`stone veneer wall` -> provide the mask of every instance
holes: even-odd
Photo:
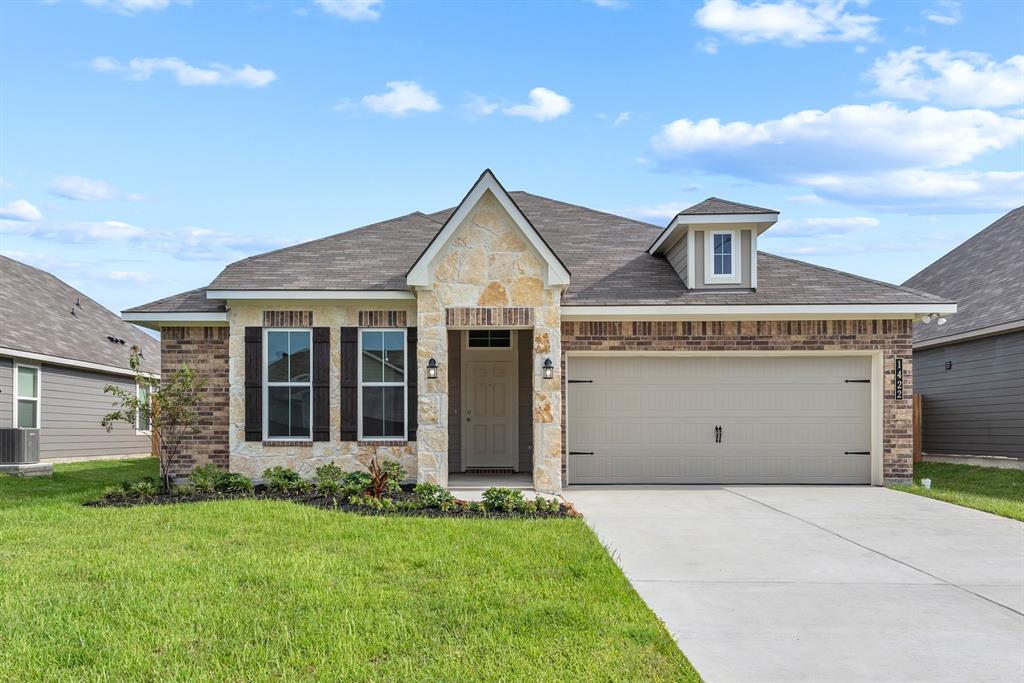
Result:
[[[575,321],[562,323],[562,352],[583,351],[801,351],[882,350],[884,359],[883,420],[883,474],[887,483],[904,483],[912,480],[912,320],[894,320],[744,321],[740,322],[710,321],[646,321],[624,322]],[[894,389],[895,360],[898,356],[903,359],[904,398],[897,402]]]
[[[228,346],[228,327],[163,327],[161,331],[161,372],[164,377],[186,365],[206,382],[203,400],[199,408],[199,433],[185,436],[178,456],[170,465],[170,472],[173,477],[187,476],[194,467],[212,463],[224,469],[228,468],[229,441],[228,436],[229,401]]]
[[[364,322],[389,323],[415,318],[415,302],[401,304],[367,301],[342,304],[304,301],[289,307],[282,301],[264,303],[233,302],[228,314],[229,322],[230,387],[229,436],[230,469],[257,479],[266,468],[280,465],[293,468],[306,478],[312,477],[316,467],[332,461],[345,470],[364,468],[377,452],[381,457],[396,459],[408,470],[410,477],[417,477],[417,442],[388,442],[384,445],[367,442],[339,442],[341,425],[340,328],[345,327],[359,327],[361,314]],[[330,440],[321,442],[246,442],[244,429],[244,335],[246,326],[265,326],[265,311],[275,311],[271,319],[286,319],[284,308],[312,314],[311,326],[330,328],[331,339],[330,344]],[[389,315],[382,308],[400,312]],[[424,363],[420,362],[421,386]]]
[[[533,344],[532,365],[534,393],[533,399],[534,485],[539,492],[559,492],[562,480],[561,395],[558,373],[553,380],[543,380],[542,367],[545,358],[550,357],[556,368],[560,367],[560,290],[544,288],[545,264],[527,243],[513,220],[488,191],[460,225],[435,262],[432,289],[418,292],[417,308],[419,388],[420,392],[418,444],[419,480],[448,485],[449,416],[448,393],[449,370],[448,335],[448,309],[464,309],[452,312],[452,325],[458,327],[510,327],[510,321],[525,320],[523,308],[532,309]],[[438,379],[430,380],[425,377],[426,364],[432,356],[439,364]],[[473,312],[474,307],[491,310]]]

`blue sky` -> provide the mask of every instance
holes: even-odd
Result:
[[[486,166],[508,186],[665,225],[672,213],[710,195],[779,209],[783,220],[763,237],[764,250],[899,283],[1024,199],[1024,4],[1011,2],[828,2],[712,0],[701,2],[440,3],[345,0],[216,3],[161,0],[66,0],[0,3],[0,252],[49,270],[116,311],[208,283],[228,261],[410,212],[454,205]]]

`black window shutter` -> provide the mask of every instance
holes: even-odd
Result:
[[[417,354],[417,328],[413,327],[407,329],[406,369],[407,385],[407,437],[408,441],[416,441],[418,422],[418,391]]]
[[[312,392],[313,410],[312,441],[330,441],[330,327],[314,327],[312,332],[313,370]]]
[[[341,418],[340,441],[358,441],[357,419],[358,381],[358,327],[342,327],[341,332],[340,352],[341,372]]]
[[[262,441],[263,431],[262,398],[262,371],[263,359],[262,344],[263,340],[262,327],[245,327],[245,441]]]

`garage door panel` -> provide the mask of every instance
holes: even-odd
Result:
[[[570,384],[567,431],[570,451],[588,453],[569,456],[569,483],[869,483],[871,456],[845,453],[870,450],[870,385],[843,381],[870,378],[870,357],[665,357],[598,357],[570,358],[570,377],[593,380],[592,384]],[[723,426],[722,443],[715,443],[715,425]]]

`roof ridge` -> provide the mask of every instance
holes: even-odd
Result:
[[[819,270],[837,274],[900,291],[909,292],[932,300],[938,303],[953,303],[942,297],[919,290],[865,277],[860,275],[843,271],[796,259],[781,256],[764,251],[758,249],[758,254],[763,254],[770,257],[782,260],[807,266]]]
[[[772,213],[779,214],[780,212],[776,210],[726,199],[715,196],[710,196],[680,211],[677,215],[686,215],[687,212],[701,205],[712,201],[752,210],[762,213]]]
[[[664,228],[655,224],[642,221],[606,211],[600,210],[574,203],[556,199],[549,197],[521,190],[515,190],[508,194],[521,194],[572,207],[595,213],[613,217],[621,220],[660,230]]]

